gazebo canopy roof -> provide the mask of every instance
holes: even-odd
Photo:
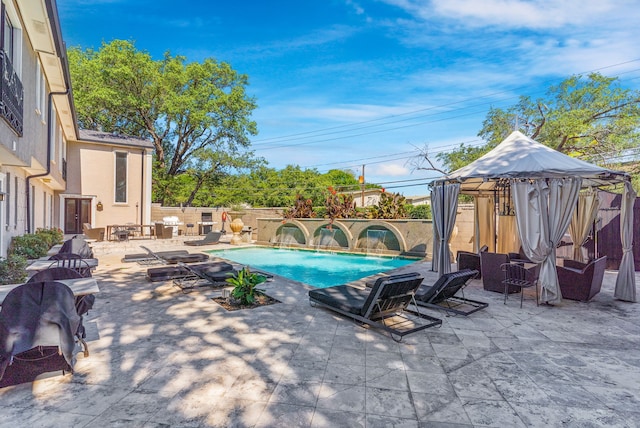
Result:
[[[583,177],[583,187],[610,185],[631,179],[627,173],[606,169],[566,155],[531,139],[518,131],[514,132],[492,150],[473,162],[445,176],[435,180],[432,184],[436,185],[444,183],[461,182],[460,193],[475,194],[493,191],[498,181],[512,178],[529,179],[575,177]]]

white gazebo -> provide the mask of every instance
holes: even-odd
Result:
[[[449,242],[455,222],[458,197],[460,193],[474,196],[476,211],[476,248],[485,243],[495,250],[496,245],[491,242],[495,233],[495,211],[502,213],[503,229],[511,229],[513,233],[507,233],[511,239],[515,238],[529,259],[536,263],[541,263],[540,276],[541,302],[558,303],[561,297],[556,270],[556,247],[567,230],[578,245],[584,242],[598,207],[593,190],[600,187],[623,186],[624,191],[621,212],[621,241],[623,255],[618,274],[614,296],[621,300],[636,302],[634,267],[632,248],[633,205],[636,195],[632,187],[629,174],[600,167],[563,154],[535,141],[516,130],[495,148],[472,163],[432,182],[432,197],[434,236],[433,266],[441,275],[449,271],[451,264]]]

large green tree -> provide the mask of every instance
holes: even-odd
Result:
[[[138,51],[131,41],[115,40],[109,43],[103,43],[99,50],[75,48],[70,49],[68,54],[76,107],[80,127],[115,132],[150,139],[155,146],[154,185],[154,201],[167,204],[210,202],[211,189],[233,170],[244,170],[262,164],[263,160],[255,157],[250,148],[249,136],[257,134],[256,123],[249,118],[256,107],[255,100],[246,94],[247,76],[236,72],[229,64],[208,58],[201,62],[188,62],[184,56],[171,56],[168,52],[161,60],[154,60],[147,52]]]
[[[514,130],[516,123],[519,130],[536,140],[558,151],[601,165],[616,166],[617,156],[624,150],[638,147],[640,142],[640,92],[622,88],[617,78],[594,73],[587,76],[573,76],[565,80],[558,85],[550,87],[545,97],[536,99],[523,95],[517,104],[505,109],[491,108],[478,135],[487,142],[483,147],[475,147],[462,144],[452,152],[442,153],[437,156],[446,170],[453,171],[473,161],[496,146]]]
[[[215,188],[216,200],[216,205],[227,206],[238,203],[247,203],[256,207],[285,207],[293,205],[298,194],[303,195],[305,199],[310,199],[317,205],[321,205],[326,195],[327,188],[331,186],[337,190],[342,191],[355,190],[359,188],[358,182],[352,171],[332,170],[325,173],[321,173],[315,169],[304,169],[294,165],[289,165],[280,170],[263,166],[245,174],[239,174],[225,177],[221,185]]]

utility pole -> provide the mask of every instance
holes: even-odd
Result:
[[[364,208],[364,200],[365,180],[365,166],[363,163],[362,168],[362,173],[359,177],[359,182],[361,186],[361,207]]]

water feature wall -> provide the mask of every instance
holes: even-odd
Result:
[[[287,220],[283,222],[282,218],[258,218],[257,237],[256,243],[260,245],[269,245],[274,246],[284,245],[304,248],[337,251],[344,251],[366,253],[373,253],[383,255],[403,255],[423,257],[428,257],[433,248],[432,237],[432,220],[413,219],[391,220],[339,219],[330,224],[327,219],[301,219]],[[288,229],[292,227],[298,230]]]

